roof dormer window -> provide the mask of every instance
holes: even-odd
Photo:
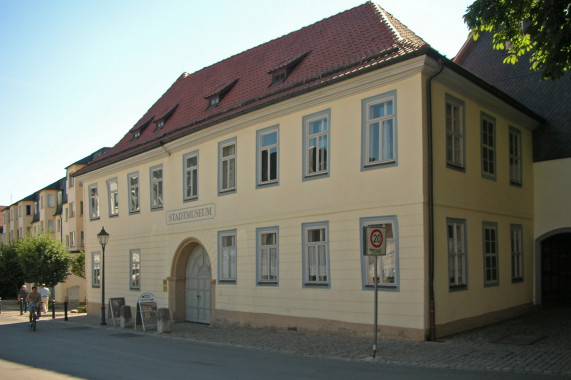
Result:
[[[212,92],[204,98],[208,100],[208,106],[206,110],[212,109],[218,106],[218,105],[227,94],[234,86],[238,81],[237,79],[227,84],[224,84],[219,86]]]
[[[178,104],[176,104],[176,105],[164,111],[156,118],[154,122],[156,126],[154,130],[154,131],[161,130],[164,126],[167,121],[172,115],[174,113],[178,106]]]
[[[311,51],[309,51],[299,56],[281,62],[276,66],[267,72],[272,75],[272,80],[269,87],[283,83],[290,75],[293,71],[303,60]]]
[[[153,116],[140,126],[137,127],[137,126],[133,128],[130,132],[133,133],[133,137],[131,141],[133,141],[139,138],[146,128],[150,125],[154,118],[154,116]]]

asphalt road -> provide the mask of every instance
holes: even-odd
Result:
[[[56,320],[40,320],[37,331],[33,333],[21,318],[0,319],[0,379],[40,379],[44,380],[72,378],[101,379],[298,379],[499,379],[557,379],[557,376],[483,371],[468,371],[410,366],[395,366],[364,360],[345,360],[322,358],[223,344],[197,342],[192,340],[139,333],[131,331],[68,323]]]

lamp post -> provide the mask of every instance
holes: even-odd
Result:
[[[102,296],[101,307],[101,325],[106,325],[105,312],[105,246],[107,245],[109,238],[109,234],[104,230],[103,226],[101,230],[97,235],[100,244],[102,248],[101,272],[101,292]]]

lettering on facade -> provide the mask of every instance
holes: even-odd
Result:
[[[166,224],[169,225],[176,224],[185,223],[209,219],[215,218],[215,204],[208,204],[206,205],[197,206],[184,209],[173,210],[166,213]]]

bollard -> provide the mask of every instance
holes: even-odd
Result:
[[[157,332],[160,333],[167,333],[171,332],[171,323],[169,309],[167,308],[159,308],[157,314]]]
[[[52,319],[55,319],[55,299],[52,299],[50,303],[51,303],[52,317]]]
[[[68,321],[68,302],[66,301],[64,301],[64,320],[67,321]]]
[[[24,300],[20,300],[19,304],[20,308],[20,315],[23,315],[23,308]]]

